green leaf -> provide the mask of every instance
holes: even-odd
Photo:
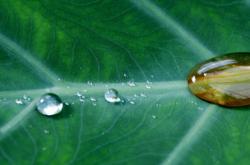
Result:
[[[198,99],[188,92],[186,82],[186,77],[190,69],[196,64],[219,54],[241,51],[249,51],[250,45],[249,1],[204,0],[185,1],[111,0],[81,0],[10,0],[0,3],[0,128],[0,164],[146,164],[246,164],[250,161],[249,130],[249,114],[248,107],[228,109],[207,103]],[[40,96],[48,92],[53,92],[61,97],[65,103],[69,103],[60,115],[55,117],[48,117],[40,115],[35,109],[35,105]],[[107,88],[116,88],[124,98],[132,100],[135,104],[127,102],[123,105],[115,105],[105,102],[103,95]],[[23,97],[23,95],[31,96],[32,102],[21,105],[16,104],[15,100]],[[77,91],[86,94],[86,100],[83,104],[75,95]],[[126,84],[131,80],[135,81],[136,87],[131,87]],[[97,98],[97,103],[90,102],[90,97]],[[87,81],[95,83],[90,86]],[[139,96],[144,93],[147,97]]]

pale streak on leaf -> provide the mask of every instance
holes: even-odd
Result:
[[[6,36],[1,33],[0,34],[0,47],[1,47],[19,59],[25,64],[29,67],[35,70],[36,70],[37,74],[43,79],[47,79],[47,81],[53,84],[57,84],[59,80],[58,76],[41,63],[36,59],[27,51],[23,49],[23,48]]]
[[[88,90],[88,94],[93,93],[97,93],[104,92],[107,88],[107,86],[110,87],[117,89],[121,93],[129,93],[129,92],[133,93],[137,91],[144,91],[145,89],[145,83],[141,82],[136,83],[136,87],[130,87],[126,85],[124,86],[119,83],[96,83],[93,88],[85,84],[85,85],[81,83],[63,82],[65,83],[58,85],[51,88],[37,89],[27,89],[23,90],[7,91],[0,91],[0,97],[9,98],[15,98],[19,96],[23,96],[25,94],[32,97],[37,97],[45,93],[49,93],[50,92],[59,94],[57,95],[66,96],[71,96],[76,94],[76,92],[81,91]],[[160,91],[166,93],[168,93],[168,91],[177,90],[175,91],[186,89],[187,85],[186,81],[178,80],[180,81],[155,82],[152,85],[152,90],[150,91],[152,94]]]
[[[202,57],[206,56],[208,58],[213,56],[213,52],[212,52],[205,46],[192,34],[165,12],[160,8],[153,3],[148,0],[131,0],[132,3],[135,4],[136,7],[145,12],[145,13],[153,18],[160,24],[170,31],[175,35],[183,40],[188,47],[192,50],[193,53],[197,54]]]
[[[38,99],[34,99],[30,104],[14,117],[11,120],[1,127],[0,128],[0,141],[3,138],[12,130],[21,122],[28,116],[33,109],[34,111],[34,108]]]
[[[206,129],[212,124],[209,122],[211,118],[215,113],[217,111],[216,107],[218,106],[214,105],[210,105],[205,111],[194,124],[194,126],[190,128],[183,138],[180,141],[177,145],[173,150],[163,162],[162,165],[173,165],[178,164],[181,160],[187,153],[188,149],[200,138],[205,127]]]
[[[136,7],[144,11],[145,13],[153,18],[166,28],[168,29],[174,34],[178,37],[185,41],[185,42],[194,53],[199,55],[203,57],[204,56],[211,57],[214,53],[207,48],[195,37],[187,30],[183,27],[160,8],[153,3],[148,0],[131,0],[131,2],[135,4]],[[198,140],[200,131],[204,129],[204,127],[208,126],[209,121],[211,116],[213,116],[215,112],[215,105],[210,105],[206,110],[199,118],[195,123],[185,135],[179,143],[163,162],[162,164],[165,165],[169,165],[178,164],[178,163],[183,157],[187,152],[188,148],[189,148]]]

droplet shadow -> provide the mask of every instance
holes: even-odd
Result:
[[[249,111],[250,109],[250,105],[246,105],[246,106],[237,107],[233,107],[219,106],[221,107],[227,109],[225,110],[234,111]]]

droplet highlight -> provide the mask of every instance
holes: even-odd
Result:
[[[137,86],[136,85],[134,81],[131,80],[127,82],[128,86],[133,87]]]
[[[63,107],[63,103],[59,97],[59,96],[56,95],[51,93],[49,93],[44,95],[43,95],[38,102],[36,106],[37,106],[37,108],[38,112],[39,112],[44,115],[48,116],[52,116],[58,114],[62,111]]]
[[[105,100],[110,103],[120,103],[121,101],[121,97],[120,99],[119,94],[117,90],[115,89],[109,89],[105,92],[104,96]]]
[[[15,103],[19,105],[23,105],[24,104],[22,100],[23,99],[17,99],[16,98]]]

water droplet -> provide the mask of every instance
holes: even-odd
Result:
[[[147,79],[146,84],[152,84],[152,82],[148,80]]]
[[[85,102],[85,99],[83,98],[79,98],[80,103],[81,102]]]
[[[97,99],[93,97],[90,97],[90,101],[95,102],[97,101]]]
[[[77,91],[76,96],[81,97],[82,95],[79,91],[78,93]]]
[[[119,94],[117,90],[115,89],[109,89],[105,92],[104,96],[106,101],[110,103],[120,103],[121,101],[121,97],[120,99]]]
[[[22,100],[23,99],[17,99],[15,100],[16,104],[21,105],[23,105],[24,104]]]
[[[139,95],[142,97],[147,97],[146,94],[142,93]]]
[[[95,102],[92,103],[93,106],[97,106],[97,103]]]
[[[28,98],[27,95],[23,95],[23,99],[26,100]]]
[[[145,85],[145,88],[150,89],[151,89],[151,86],[147,85]]]
[[[138,95],[136,94],[134,94],[134,97],[138,97]]]
[[[125,73],[123,74],[124,78],[127,78],[129,76]]]
[[[135,82],[131,80],[132,81],[129,81],[127,82],[128,86],[133,87],[137,86],[136,85]]]
[[[221,105],[230,107],[239,106],[250,105],[250,60],[250,53],[232,53],[210,59],[194,67],[190,73],[188,77],[188,85],[191,92],[198,97],[209,102]]]
[[[68,106],[71,104],[69,102],[65,102],[65,105]]]
[[[40,113],[44,115],[49,116],[55,115],[61,112],[63,108],[63,104],[61,100],[57,95],[50,93],[43,95],[40,99],[37,104],[37,109]]]
[[[93,82],[89,81],[87,83],[89,86],[93,86]]]
[[[158,118],[154,115],[152,115],[152,118],[154,119]]]
[[[135,102],[131,100],[128,102],[133,105],[135,104]]]
[[[49,134],[50,133],[46,128],[44,131],[45,134]]]
[[[158,108],[162,105],[158,103],[156,105],[157,109]]]
[[[31,97],[27,96],[28,95],[23,95],[23,100],[29,102],[31,101]]]

